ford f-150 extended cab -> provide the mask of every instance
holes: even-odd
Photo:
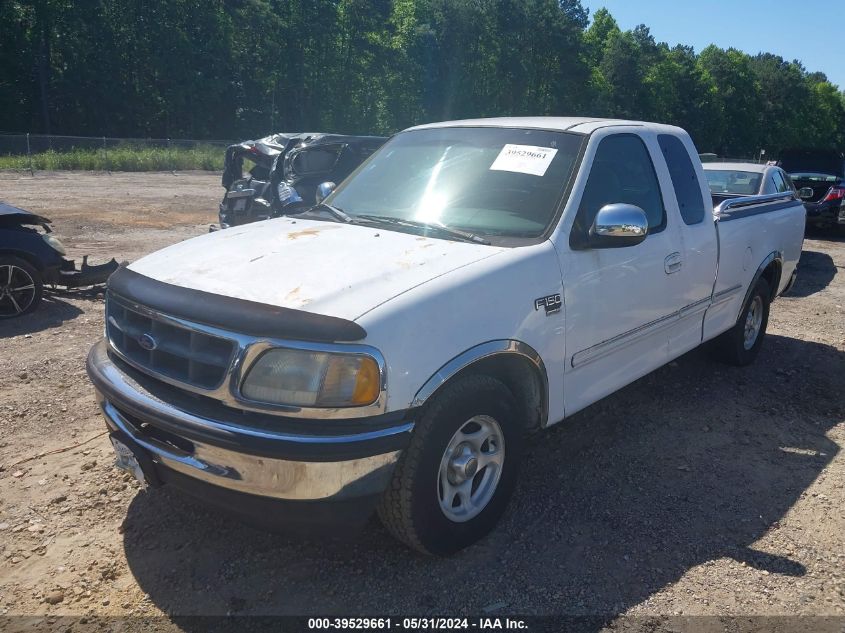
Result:
[[[422,125],[395,135],[315,207],[303,213],[206,235],[166,248],[117,271],[108,282],[106,339],[91,350],[87,364],[121,465],[152,486],[167,484],[261,522],[316,527],[331,522],[362,523],[375,509],[391,533],[419,551],[447,555],[479,539],[497,523],[515,486],[525,435],[551,425],[711,339],[726,360],[741,365],[753,361],[764,339],[770,302],[792,284],[802,245],[805,211],[793,191],[725,200],[716,210],[691,138],[680,128],[648,123],[578,118],[504,118]]]

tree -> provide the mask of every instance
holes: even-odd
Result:
[[[417,123],[439,119],[510,115],[586,115],[655,120],[688,128],[700,150],[735,156],[753,156],[764,146],[771,154],[789,145],[845,146],[845,95],[821,73],[807,71],[800,63],[763,52],[755,56],[711,46],[696,55],[692,48],[657,42],[645,24],[624,33],[607,9],[597,10],[591,19],[579,0],[87,0],[6,0],[0,4],[0,103],[5,130],[92,135],[221,138],[257,137],[278,130],[315,130],[387,134]]]

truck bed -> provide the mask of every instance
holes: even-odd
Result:
[[[796,268],[801,252],[805,218],[804,205],[790,193],[728,198],[714,208],[719,254],[717,273],[714,285],[711,306],[706,313],[703,336],[704,340],[712,338],[731,326],[740,310],[759,270],[775,259],[781,262],[780,274],[772,289],[772,299],[784,291]]]

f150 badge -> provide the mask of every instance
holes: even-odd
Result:
[[[541,307],[545,308],[545,314],[548,315],[560,312],[562,305],[561,294],[555,294],[535,299],[535,311],[539,311]]]

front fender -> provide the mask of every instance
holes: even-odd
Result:
[[[406,291],[356,320],[367,332],[366,342],[380,350],[385,357],[388,369],[388,410],[409,408],[428,399],[440,386],[467,366],[497,355],[508,354],[524,359],[540,373],[544,392],[542,410],[555,420],[563,418],[563,373],[565,357],[565,310],[544,310],[541,299],[562,294],[562,280],[557,256],[549,241],[533,246],[510,249],[495,256],[467,265]]]

